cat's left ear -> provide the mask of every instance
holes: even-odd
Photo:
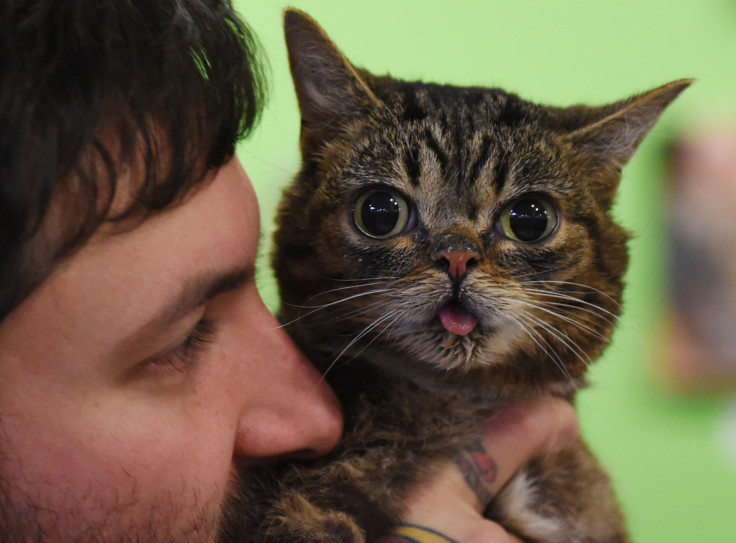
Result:
[[[311,152],[338,130],[344,122],[379,104],[378,100],[354,67],[333,43],[321,27],[307,13],[291,8],[284,11],[284,30],[291,71],[302,117],[302,149]]]
[[[605,171],[619,171],[629,161],[636,149],[670,103],[693,82],[689,79],[673,82],[622,101],[597,108],[569,108],[568,113],[585,124],[576,126],[567,119],[571,131],[564,138],[572,144],[573,148],[581,151],[594,169]],[[610,205],[616,192],[617,178],[612,186],[606,186],[608,182],[593,188],[604,205]]]

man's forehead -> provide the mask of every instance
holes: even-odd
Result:
[[[44,310],[66,316],[68,323],[88,322],[95,326],[89,317],[97,314],[97,325],[128,334],[153,317],[166,312],[166,307],[185,307],[221,288],[252,274],[258,242],[258,211],[254,193],[238,163],[228,163],[214,179],[181,205],[148,217],[130,230],[112,233],[100,230],[81,248],[58,265],[29,298],[47,297],[54,302]]]

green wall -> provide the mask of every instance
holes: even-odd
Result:
[[[635,234],[625,313],[613,344],[591,373],[592,388],[582,393],[579,404],[584,433],[612,474],[635,540],[642,543],[709,541],[736,541],[736,458],[729,458],[719,445],[717,434],[728,409],[735,409],[725,398],[676,396],[657,384],[652,372],[653,339],[665,295],[663,273],[661,152],[676,128],[701,115],[736,116],[736,2],[729,0],[621,0],[617,1],[487,0],[422,1],[416,0],[376,0],[361,2],[338,0],[295,0],[291,3],[314,16],[353,62],[376,72],[457,84],[499,86],[533,100],[560,105],[609,102],[681,77],[694,77],[698,81],[671,108],[626,169],[616,214]],[[280,25],[281,9],[288,4],[270,0],[235,1],[241,12],[258,33],[270,62],[271,96],[259,129],[241,148],[239,153],[258,191],[263,215],[264,249],[267,254],[274,208],[281,190],[298,168],[297,141],[299,118],[289,77]],[[273,283],[264,266],[258,281],[271,308],[277,304]]]

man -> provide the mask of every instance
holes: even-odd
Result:
[[[259,221],[256,196],[234,152],[235,143],[254,126],[264,93],[252,35],[223,0],[74,0],[6,0],[0,7],[0,503],[0,536],[5,541],[186,541],[247,540],[247,527],[238,526],[239,512],[249,504],[238,483],[260,464],[292,456],[309,457],[327,452],[339,439],[342,421],[334,396],[261,302],[253,280]],[[494,492],[527,460],[578,430],[564,402],[542,399],[510,411],[493,424],[486,441],[499,467],[487,485]],[[509,541],[513,538],[477,514],[482,509],[457,469],[449,465],[409,497],[407,521],[464,541]]]

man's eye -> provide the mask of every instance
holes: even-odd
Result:
[[[146,363],[146,367],[156,371],[167,371],[172,369],[181,372],[185,372],[197,366],[200,360],[200,356],[207,347],[211,344],[214,339],[216,331],[216,327],[212,321],[205,319],[201,319],[195,326],[184,340],[177,346],[162,355],[157,356],[151,359]]]

